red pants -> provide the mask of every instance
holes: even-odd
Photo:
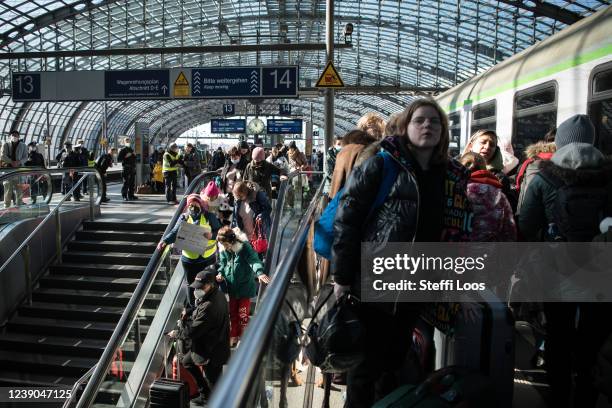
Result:
[[[248,324],[249,320],[250,304],[250,298],[244,298],[238,299],[230,297],[229,303],[230,323],[231,323],[230,330],[230,337],[240,337],[246,328]]]

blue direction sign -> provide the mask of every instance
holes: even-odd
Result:
[[[169,72],[168,68],[161,70],[136,70],[114,71],[105,71],[105,98],[110,99],[121,98],[119,99],[142,98],[168,98],[170,89]]]
[[[301,119],[282,120],[274,119],[268,119],[267,122],[267,134],[302,134],[302,127],[303,123]]]
[[[12,80],[12,96],[14,101],[23,100],[41,100],[41,88],[40,73],[13,73]]]
[[[211,133],[245,133],[246,127],[246,119],[211,119]]]
[[[256,97],[260,96],[260,71],[259,67],[246,67],[238,68],[194,68],[191,70],[192,76],[192,96],[195,97]]]

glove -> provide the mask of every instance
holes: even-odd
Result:
[[[334,294],[336,298],[336,299],[340,299],[343,295],[350,293],[350,285],[341,285],[335,282],[334,287]]]

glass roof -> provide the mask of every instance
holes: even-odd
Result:
[[[387,86],[448,88],[469,78],[609,4],[608,0],[492,1],[440,0],[334,0],[336,43],[344,42],[343,28],[348,23],[353,23],[352,48],[335,50],[335,64],[347,86]],[[6,0],[0,4],[0,48],[5,52],[164,47],[207,45],[325,43],[325,0],[137,0]],[[216,54],[173,54],[99,57],[40,58],[0,62],[0,78],[5,97],[0,98],[0,131],[5,133],[12,128],[20,129],[27,139],[37,140],[49,132],[58,147],[65,139],[84,138],[91,149],[102,136],[103,102],[13,103],[8,94],[10,71],[128,69],[185,66],[226,66],[272,64],[296,64],[300,66],[300,87],[313,87],[325,64],[325,51],[266,51]],[[166,102],[152,101],[107,102],[108,137],[132,133],[136,121],[149,122],[153,136],[168,135],[172,138],[221,114],[221,103],[236,103],[238,114],[245,114],[244,101],[191,100]],[[336,94],[336,133],[343,133],[353,128],[358,118],[366,112],[376,111],[387,117],[400,109],[416,95],[410,92],[399,94],[376,92],[372,94]],[[278,103],[289,103],[308,120],[311,114],[316,124],[323,126],[323,98],[315,97],[309,99],[265,100],[259,110],[275,113]],[[245,107],[255,114],[255,106]]]

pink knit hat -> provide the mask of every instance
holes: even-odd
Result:
[[[193,203],[199,205],[202,210],[207,211],[208,211],[208,206],[206,202],[201,199],[199,195],[195,194],[190,194],[187,198],[186,208],[187,208]]]
[[[256,161],[261,161],[265,159],[265,152],[263,148],[261,147],[256,147],[252,152],[252,158]]]
[[[214,197],[219,195],[220,194],[220,190],[219,189],[214,181],[210,181],[205,188],[201,193],[202,194],[207,197]]]

